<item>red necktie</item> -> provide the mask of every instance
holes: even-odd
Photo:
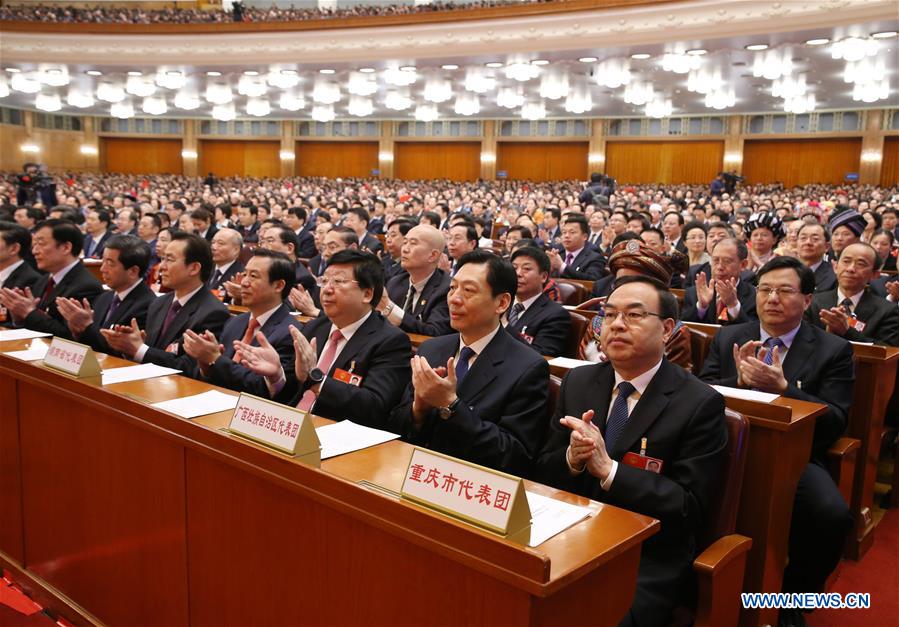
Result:
[[[717,298],[717,315],[716,319],[719,321],[728,321],[729,317],[726,304],[721,298]]]
[[[52,292],[55,287],[55,280],[51,277],[50,277],[43,293],[40,301],[38,307],[42,311],[46,311],[50,304],[50,296]]]
[[[251,317],[248,326],[244,335],[241,341],[246,344],[250,344],[254,338],[255,332],[260,326],[258,321],[255,317]]]
[[[336,356],[338,343],[344,338],[339,329],[334,329],[330,336],[329,342],[325,350],[320,357],[317,364],[318,369],[327,375],[331,368]],[[299,403],[298,408],[303,411],[309,411],[312,407],[316,399],[316,395],[311,390],[307,390],[304,394]]]

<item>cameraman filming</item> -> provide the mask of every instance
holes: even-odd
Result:
[[[48,207],[56,205],[55,182],[46,172],[46,168],[36,163],[30,162],[24,164],[22,174],[17,175],[18,188],[17,193],[17,205],[22,206],[31,206],[38,202]]]

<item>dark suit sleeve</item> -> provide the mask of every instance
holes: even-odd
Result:
[[[873,340],[875,343],[894,347],[899,346],[899,309],[894,304],[884,300],[891,305],[887,308],[883,308],[883,315],[879,321],[873,335],[867,336],[855,329],[850,328],[844,336],[845,340],[860,342],[868,342]]]
[[[719,331],[715,336],[711,344],[700,375],[700,379],[710,384],[731,387],[737,387],[737,376],[732,353],[732,343],[724,343],[723,336],[727,334]]]
[[[72,339],[72,335],[66,323],[55,318],[42,311],[36,309],[26,316],[21,325],[26,328],[33,330],[51,334],[55,336],[68,339]]]
[[[314,257],[317,253],[313,236],[309,233],[304,231],[299,238],[299,249],[297,252],[297,257],[308,259]]]
[[[562,380],[557,406],[549,422],[548,432],[546,442],[537,459],[532,479],[545,484],[576,493],[585,494],[590,485],[588,472],[577,475],[572,475],[567,464],[566,455],[570,440],[570,430],[559,423],[560,419],[568,413],[565,402],[572,371],[568,371]]]
[[[265,381],[265,377],[254,373],[249,369],[222,354],[208,369],[205,378],[216,385],[240,392],[245,392],[264,398],[272,398]],[[292,337],[287,331],[284,336],[279,338],[273,345],[278,354],[285,377],[285,384],[278,392],[286,397],[292,397],[296,395],[298,386],[295,374],[295,354]],[[294,321],[289,325],[301,328],[300,324]]]
[[[450,322],[448,307],[448,303],[444,295],[428,312],[426,319],[422,320],[417,318],[408,312],[404,312],[400,328],[407,333],[414,333],[422,335],[435,336],[447,335],[453,332]]]
[[[183,338],[179,341],[177,354],[158,348],[150,347],[145,354],[142,363],[154,363],[160,366],[178,369],[190,376],[195,376],[197,369],[196,361],[183,351]],[[198,334],[202,334],[207,330],[211,331],[216,337],[220,336],[223,328],[229,317],[228,309],[223,307],[213,309],[205,316],[189,327]]]
[[[387,417],[390,411],[400,400],[404,389],[411,379],[411,344],[406,334],[398,335],[390,334],[380,341],[379,346],[374,349],[369,360],[366,374],[360,386],[353,385],[328,377],[323,382],[313,410],[322,415],[345,418],[362,425],[374,428],[391,430]]]
[[[570,279],[594,281],[598,279],[602,276],[605,265],[605,260],[600,254],[591,254],[589,258],[584,262],[577,264],[576,269],[570,266],[566,266],[560,274],[561,277]]]
[[[684,303],[681,313],[681,320],[692,322],[702,322],[698,314],[698,307],[697,296],[695,287],[690,287],[685,290]]]
[[[561,309],[555,312],[540,324],[530,346],[534,350],[541,355],[555,357],[561,355],[565,348],[566,341],[571,327],[571,317],[567,310]],[[517,339],[524,341],[519,334],[513,334]]]

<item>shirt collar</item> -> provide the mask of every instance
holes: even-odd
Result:
[[[580,253],[584,250],[584,247],[582,247],[572,252],[565,251],[565,257],[563,258],[567,259],[569,254],[573,255],[572,256],[572,260],[576,259]]]
[[[812,270],[812,272],[816,272],[823,262],[823,258],[818,262],[808,267]]]
[[[189,293],[182,298],[175,298],[183,308],[200,290],[205,288],[205,284],[201,284],[198,288]]]
[[[494,330],[478,340],[469,345],[468,345],[478,356],[485,350],[487,346],[493,339],[502,326],[498,324]],[[460,332],[459,339],[459,351],[461,354],[461,350],[465,345]]]
[[[0,271],[0,285],[4,284],[5,282],[14,271],[24,263],[24,259],[20,259],[19,261],[12,264],[6,268]]]
[[[343,337],[347,342],[372,314],[371,310],[358,320],[344,327],[339,329]],[[329,334],[329,337],[336,327],[332,322]]]
[[[784,343],[788,351],[791,346],[801,326],[801,321],[800,324],[786,334],[779,336],[779,339]],[[760,339],[763,343],[772,336],[760,325]]]
[[[853,296],[849,297],[853,305],[853,310],[857,307],[861,299],[864,294],[864,289]],[[839,305],[847,296],[842,290],[839,286],[837,289],[837,305]]]
[[[77,258],[76,260],[53,275],[52,277],[55,284],[59,284],[69,272],[73,268],[81,261]]]
[[[116,293],[120,301],[124,301],[127,296],[142,282],[142,279],[138,279],[136,282],[124,290]]]
[[[527,311],[527,310],[542,294],[542,290],[534,296],[523,301],[519,301],[517,297],[515,302],[523,305],[524,309],[523,311]]]
[[[222,273],[223,274],[225,274],[230,267],[235,263],[235,259],[225,264],[218,266],[216,266],[216,270]]]
[[[425,279],[416,283],[411,283],[411,274],[410,277],[410,283],[415,291],[416,295],[420,296],[424,288],[433,275],[433,270],[432,273],[428,275]]]
[[[650,369],[634,378],[629,381],[634,387],[638,394],[641,396],[643,395],[650,382],[663,363],[661,358],[658,363]],[[615,388],[617,389],[618,385],[625,380],[616,370],[615,373]]]
[[[264,326],[274,313],[280,308],[282,304],[280,303],[271,309],[256,317],[256,319],[260,327]]]

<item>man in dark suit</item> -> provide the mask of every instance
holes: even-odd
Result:
[[[315,276],[321,277],[328,266],[333,255],[344,250],[358,248],[358,241],[354,231],[346,227],[332,227],[324,237],[322,247],[322,255],[310,261],[310,268]],[[310,290],[298,281],[298,285],[292,290],[288,298],[289,302],[296,310],[305,315],[316,317],[320,315],[321,311],[319,300],[320,294],[318,288]],[[313,264],[317,261],[317,266]]]
[[[813,224],[804,224],[797,233],[797,245],[799,259],[814,272],[816,284],[816,292],[826,292],[836,289],[837,283],[836,275],[830,262],[824,259],[830,244],[830,236],[826,228],[818,223]]]
[[[145,326],[148,307],[157,297],[142,279],[149,265],[151,255],[149,245],[138,237],[127,235],[113,235],[105,245],[101,268],[104,284],[110,288],[97,297],[92,306],[88,303],[71,298],[58,298],[57,305],[72,335],[78,342],[89,345],[96,351],[115,354],[101,334],[100,329],[122,324],[127,325],[134,318],[140,327]]]
[[[710,257],[717,243],[726,238],[735,238],[734,229],[724,222],[719,221],[711,223],[708,227],[706,242],[706,250]],[[685,288],[690,287],[694,285],[697,274],[701,272],[705,274],[707,281],[711,279],[711,266],[709,262],[698,264],[690,266],[685,276],[685,280],[684,284]],[[754,274],[749,270],[745,270],[741,275],[741,280],[754,280]]]
[[[507,332],[517,339],[527,344],[540,355],[556,357],[562,354],[571,328],[571,315],[559,304],[549,299],[543,292],[543,286],[548,278],[550,270],[550,260],[544,251],[532,246],[526,246],[518,249],[512,256],[511,261],[517,277],[517,291],[511,307],[503,316],[503,323]]]
[[[369,251],[377,255],[384,248],[377,237],[372,235],[367,231],[369,220],[369,214],[363,207],[351,207],[345,215],[343,225],[353,230],[358,238],[358,245],[360,249]]]
[[[457,274],[453,277],[448,299],[452,326],[460,333],[430,339],[421,345],[412,363],[412,380],[399,404],[389,416],[390,430],[403,436],[406,440],[437,451],[519,476],[527,475],[542,442],[548,398],[548,364],[542,357],[511,337],[501,326],[500,319],[514,297],[517,283],[514,270],[509,262],[485,250],[476,250],[461,257]]]
[[[32,288],[42,276],[26,259],[31,250],[31,235],[27,229],[12,222],[0,222],[0,288],[18,289]]]
[[[722,329],[715,335],[700,378],[710,383],[734,387],[744,387],[826,405],[829,410],[815,422],[811,459],[800,477],[794,502],[789,544],[789,564],[784,572],[783,592],[820,592],[828,577],[839,562],[845,537],[852,527],[852,515],[826,469],[826,451],[846,429],[851,402],[854,376],[852,347],[848,342],[803,321],[803,313],[812,301],[815,285],[813,273],[797,259],[790,257],[775,257],[759,270],[758,307],[760,322],[751,322]],[[798,611],[781,610],[781,625],[805,625],[804,619]]]
[[[673,608],[689,602],[697,533],[707,517],[710,493],[727,444],[723,397],[687,372],[664,359],[665,343],[674,331],[677,315],[677,300],[660,284],[645,277],[628,277],[609,295],[601,332],[603,349],[610,361],[570,370],[563,381],[548,440],[537,462],[536,477],[539,481],[661,520],[661,531],[643,544],[635,596],[629,613],[620,625],[670,625]]]
[[[115,216],[115,229],[117,234],[137,235],[137,223],[139,219],[139,213],[128,207],[126,207],[118,210]]]
[[[313,232],[307,226],[307,212],[305,208],[301,207],[290,207],[285,211],[283,220],[285,225],[296,233],[298,241],[297,257],[304,259],[310,259],[317,254]]]
[[[185,332],[184,351],[197,362],[200,377],[222,387],[263,397],[269,397],[271,392],[264,379],[241,363],[242,357],[235,347],[241,342],[254,346],[267,345],[276,351],[285,374],[284,394],[296,394],[297,384],[294,374],[294,348],[290,327],[302,328],[300,323],[292,316],[284,301],[294,282],[294,264],[285,254],[260,247],[248,262],[245,275],[241,282],[242,304],[250,310],[229,320],[218,338],[208,330],[202,336],[191,330]]]
[[[563,249],[563,255],[551,248],[548,252],[552,271],[552,276],[573,279],[595,281],[602,276],[606,261],[604,257],[592,247],[587,244],[589,228],[586,218],[579,214],[569,214],[561,226],[562,232],[561,240]]]
[[[381,257],[382,264],[385,271],[385,280],[389,282],[393,277],[404,272],[400,260],[402,248],[405,238],[409,231],[416,226],[412,220],[402,217],[391,222],[387,229],[385,236],[385,250]]]
[[[228,300],[225,284],[244,271],[244,267],[239,258],[243,245],[243,241],[238,231],[229,228],[217,229],[211,241],[211,249],[214,266],[212,274],[206,283],[206,287],[211,291],[219,294]]]
[[[85,217],[85,231],[83,247],[82,246],[83,257],[87,259],[101,259],[103,255],[103,249],[107,240],[114,234],[111,228],[111,218],[109,214],[106,210],[93,208],[88,211]]]
[[[671,247],[686,255],[688,251],[682,236],[682,232],[684,225],[684,218],[678,211],[670,211],[664,214],[662,222],[662,227],[666,240]]]
[[[899,346],[899,307],[865,288],[878,271],[881,261],[872,247],[865,243],[856,243],[845,248],[836,264],[837,289],[824,292],[816,292],[811,305],[806,312],[807,321],[847,340],[859,342],[873,342],[889,346]]]
[[[296,252],[298,244],[296,233],[284,225],[274,225],[266,230],[264,234],[259,240],[259,245],[268,249],[286,254],[293,263],[295,275],[294,280],[295,285],[302,286],[308,293],[313,293],[316,288],[315,278],[298,258]]]
[[[218,227],[213,223],[214,217],[212,213],[208,210],[203,208],[199,208],[192,211],[190,215],[194,230],[198,234],[211,244],[215,235],[218,231]]]
[[[142,339],[141,330],[134,318],[129,325],[118,325],[110,329],[101,329],[101,333],[112,349],[139,363],[152,363],[181,370],[188,375],[194,372],[196,364],[183,349],[183,334],[189,329],[201,334],[207,330],[217,337],[229,317],[227,308],[205,286],[214,267],[209,243],[199,235],[179,232],[172,235],[172,241],[166,248],[160,267],[163,286],[173,290],[150,303],[147,315],[146,338]]]
[[[434,226],[423,224],[410,230],[405,237],[401,255],[401,264],[404,271],[388,281],[378,308],[390,322],[408,333],[436,336],[452,333],[447,300],[450,282],[449,276],[438,268],[445,244],[443,234]]]
[[[23,289],[4,287],[0,292],[0,305],[6,307],[16,325],[66,338],[71,338],[70,331],[56,304],[57,299],[61,297],[71,298],[92,303],[103,290],[98,280],[87,270],[79,259],[83,238],[79,229],[67,220],[47,220],[38,224],[32,239],[32,249],[38,268],[47,274],[34,284],[33,290],[27,287]]]
[[[719,241],[712,253],[712,280],[707,283],[705,274],[699,273],[696,277],[696,284],[685,291],[684,304],[681,320],[714,324],[729,324],[747,322],[756,318],[756,304],[755,289],[749,282],[742,279],[741,274],[748,264],[748,249],[743,241],[733,238],[729,238]]]
[[[245,243],[256,243],[258,240],[259,224],[258,219],[258,208],[251,202],[247,201],[242,203],[237,208],[237,223],[235,227],[240,234]]]
[[[334,254],[321,282],[322,306],[325,314],[306,324],[301,333],[294,328],[290,330],[294,343],[294,372],[299,385],[299,394],[290,394],[284,387],[286,375],[276,351],[270,346],[254,347],[242,342],[237,345],[248,368],[265,377],[275,399],[286,404],[296,404],[302,410],[336,420],[348,419],[369,427],[387,429],[386,415],[397,404],[410,377],[411,342],[406,334],[386,321],[374,308],[383,291],[383,271],[377,258],[373,254],[356,250],[345,250]]]

